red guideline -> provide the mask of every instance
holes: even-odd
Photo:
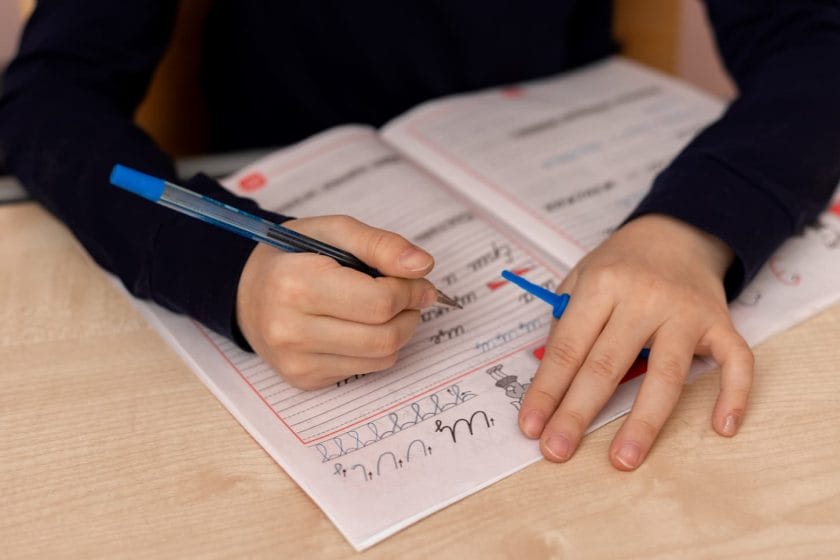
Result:
[[[508,280],[500,279],[487,283],[487,287],[492,291],[497,289],[508,283]],[[512,270],[513,273],[517,275],[522,275],[531,270],[531,268],[521,268]]]

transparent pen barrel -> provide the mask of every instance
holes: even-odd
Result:
[[[166,206],[170,206],[199,219],[204,220],[240,233],[244,231],[249,233],[255,239],[264,240],[269,238],[268,234],[271,224],[259,217],[191,192],[170,183],[166,183],[160,202]]]

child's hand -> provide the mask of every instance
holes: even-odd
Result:
[[[237,320],[245,337],[257,353],[287,381],[298,388],[313,389],[328,385],[352,375],[386,369],[395,363],[398,349],[409,340],[419,321],[419,309],[436,301],[436,292],[431,283],[422,278],[434,265],[433,258],[397,234],[374,228],[346,216],[328,216],[287,221],[284,226],[348,251],[387,276],[376,278],[339,265],[335,260],[322,255],[285,253],[261,244],[254,249],[242,272],[237,295]]]
[[[649,214],[628,223],[578,263],[557,291],[572,294],[567,310],[551,331],[543,360],[521,406],[519,424],[525,436],[539,438],[543,455],[551,461],[566,461],[572,456],[584,433],[644,346],[651,345],[648,371],[632,410],[613,440],[609,454],[612,464],[620,470],[632,470],[641,464],[677,402],[694,354],[711,356],[722,366],[721,387],[712,418],[713,427],[720,435],[734,436],[744,415],[753,373],[753,355],[730,321],[722,281],[733,252],[717,238],[673,218]]]

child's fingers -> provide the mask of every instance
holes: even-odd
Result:
[[[648,370],[629,416],[625,421],[614,438],[609,455],[612,463],[617,468],[623,470],[633,470],[641,464],[677,403],[690,367],[694,351],[699,335],[692,335],[687,331],[672,327],[667,322],[657,331],[648,362]]]
[[[520,428],[524,435],[531,438],[538,438],[542,433],[546,423],[553,414],[585,359],[612,311],[612,302],[605,298],[590,299],[582,293],[571,298],[564,314],[554,326],[545,347],[545,353],[536,373],[534,379],[523,398],[518,419]]]
[[[293,255],[312,267],[299,266],[284,272],[283,277],[275,282],[273,295],[281,305],[294,308],[305,314],[328,316],[355,322],[371,324],[384,324],[405,309],[420,309],[434,303],[437,296],[432,284],[424,279],[407,279],[388,277],[373,278],[354,269],[315,262],[326,257],[309,255],[303,256]],[[303,274],[304,269],[310,273]]]
[[[645,319],[637,312],[617,307],[596,341],[556,411],[546,426],[541,437],[541,448],[545,457],[553,461],[566,461],[571,457],[585,432],[614,391],[620,380],[635,360],[643,345],[658,325],[652,324],[645,325]]]
[[[721,366],[721,387],[712,418],[713,427],[721,436],[734,436],[741,424],[746,409],[754,372],[754,355],[744,340],[734,329],[731,323],[714,326],[704,337],[704,344],[709,347],[711,355]]]
[[[333,317],[304,315],[278,322],[276,329],[269,341],[274,347],[286,348],[294,352],[308,352],[319,353],[328,348],[330,353],[344,356],[373,358],[389,356],[395,353],[409,341],[420,319],[419,311],[413,310],[406,310],[399,313],[386,323],[379,325],[372,325],[338,319]]]

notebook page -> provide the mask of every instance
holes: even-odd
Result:
[[[265,207],[298,216],[346,213],[374,225],[394,230],[428,249],[436,258],[436,269],[428,276],[438,287],[464,304],[464,310],[424,309],[421,324],[393,369],[350,379],[318,391],[302,392],[288,385],[254,355],[239,350],[233,343],[189,320],[153,305],[136,302],[152,323],[247,430],[323,510],[356,549],[363,549],[426,515],[540,459],[537,443],[520,435],[516,422],[519,403],[534,374],[551,319],[549,307],[500,279],[499,271],[507,267],[553,290],[564,271],[502,233],[427,174],[408,163],[367,128],[347,127],[333,130],[252,165],[225,182],[229,189],[255,197]],[[591,428],[627,412],[641,378],[636,378],[624,383]]]
[[[720,115],[724,104],[676,80],[617,56],[562,76],[532,82],[513,88],[491,90],[430,102],[392,121],[382,135],[400,150],[547,251],[570,265],[610,234],[634,208],[648,190],[656,174],[704,127]],[[836,201],[813,228],[786,243],[731,306],[733,322],[751,346],[811,315],[840,299],[840,259],[836,247],[838,208]]]
[[[721,113],[723,104],[662,75],[617,57],[557,77],[430,102],[394,120],[383,130],[383,136],[402,151],[537,244],[571,265],[607,236],[630,213],[648,189],[653,178],[699,130]]]

